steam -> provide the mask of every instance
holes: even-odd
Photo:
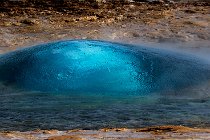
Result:
[[[159,39],[150,39],[146,37],[140,33],[129,31],[129,27],[125,25],[121,25],[122,27],[119,31],[117,28],[109,27],[104,27],[99,30],[99,37],[95,39],[115,42],[128,44],[132,44],[138,46],[142,46],[156,48],[167,50],[174,52],[177,52],[182,53],[188,55],[192,55],[201,59],[203,59],[203,61],[207,61],[210,65],[210,40],[197,40],[192,38],[191,40],[187,41],[183,41],[178,38],[172,38],[164,39],[164,42]],[[136,27],[131,27],[134,28],[138,28]],[[144,27],[140,27],[143,28],[144,30]]]

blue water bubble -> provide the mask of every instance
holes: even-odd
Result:
[[[99,41],[83,40],[69,40],[45,44],[12,52],[1,56],[0,59],[0,80],[3,84],[12,86],[26,90],[49,92],[91,92],[112,93],[145,94],[162,90],[174,90],[197,84],[210,77],[209,70],[199,66],[199,62],[193,61],[192,63],[190,59],[180,57],[179,54],[173,55],[166,52],[164,53],[158,50],[147,49],[140,47],[135,47],[130,45]]]
[[[157,125],[183,125],[197,127],[210,127],[210,90],[209,86],[210,80],[210,65],[206,62],[200,59],[190,55],[137,45],[132,45],[101,41],[89,40],[67,40],[43,44],[18,50],[0,55],[0,130],[12,130],[25,131],[37,129],[57,129],[61,130],[78,129],[98,129],[108,127],[123,127],[134,128]]]

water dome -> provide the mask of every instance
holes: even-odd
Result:
[[[0,80],[5,84],[28,90],[52,92],[82,92],[125,93],[143,94],[160,90],[165,90],[181,88],[195,84],[200,83],[200,81],[206,78],[207,73],[209,77],[209,69],[198,68],[199,62],[192,62],[189,60],[185,60],[178,56],[172,55],[158,51],[142,48],[137,48],[127,45],[99,41],[77,40],[75,41],[63,41],[41,45],[34,47],[20,50],[4,55],[0,56]]]
[[[88,40],[68,40],[49,43],[26,48],[0,55],[0,130],[18,130],[23,131],[37,129],[58,129],[62,130],[78,128],[81,129],[97,129],[107,127],[127,127],[132,128],[155,125],[164,125],[171,124],[176,125],[199,126],[210,126],[209,116],[210,98],[209,93],[210,69],[210,65],[199,59],[192,56],[164,50],[139,46],[102,41]]]

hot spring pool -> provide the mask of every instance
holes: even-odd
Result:
[[[17,130],[22,131],[38,129],[57,129],[61,130],[72,129],[97,129],[107,127],[125,127],[132,128],[156,125],[181,125],[201,127],[210,127],[210,64],[192,56],[182,54],[158,49],[100,41],[82,40],[70,40],[50,43],[36,46],[0,55],[0,130]]]

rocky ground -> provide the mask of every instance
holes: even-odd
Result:
[[[168,43],[173,44],[178,42],[184,44],[189,47],[197,49],[204,47],[210,48],[210,2],[204,2],[179,3],[173,2],[155,2],[149,3],[145,2],[123,3],[92,3],[74,3],[68,2],[63,5],[59,4],[45,3],[26,3],[14,1],[12,2],[0,2],[0,53],[11,51],[21,47],[30,46],[41,43],[58,40],[73,39],[91,39],[104,40],[137,44],[142,43]],[[210,139],[210,130],[206,129],[195,129],[178,126],[164,126],[160,127],[156,127],[140,129],[104,129],[96,131],[94,130],[72,130],[68,131],[46,130],[39,130],[28,132],[0,132],[0,139],[4,140],[11,139],[40,139],[61,140],[68,139],[72,140],[91,139],[128,139],[132,140],[149,139]]]
[[[191,41],[209,44],[210,38],[210,3],[205,2],[193,3],[144,3],[141,2],[137,3],[117,3],[113,4],[109,3],[93,5],[81,3],[74,4],[70,3],[63,5],[41,5],[8,4],[9,3],[0,4],[0,52],[3,52],[13,50],[19,47],[28,46],[40,43],[63,39],[96,39],[114,41],[131,43],[146,42],[164,43],[167,42],[173,43],[178,42],[187,43]],[[200,45],[195,46],[199,47]]]
[[[49,130],[38,130],[27,132],[1,132],[0,135],[0,139],[3,140],[15,139],[16,140],[103,140],[101,139],[110,140],[118,140],[116,139],[125,140],[144,140],[163,139],[178,140],[182,139],[195,140],[209,140],[210,138],[210,129],[194,129],[181,126],[163,126],[159,127],[153,127],[137,129],[127,129],[123,128],[117,129],[109,129],[107,128],[99,130],[71,130],[67,131]]]

